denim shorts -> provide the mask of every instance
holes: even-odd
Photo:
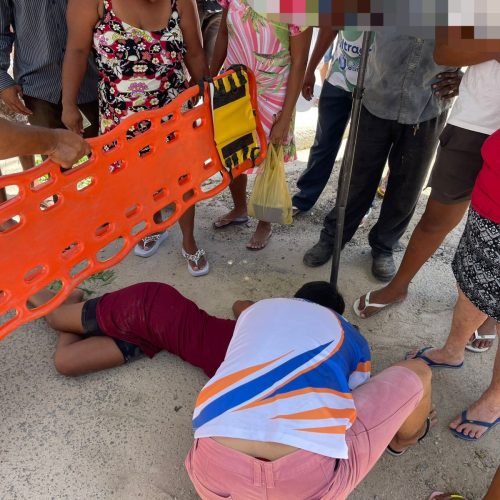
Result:
[[[81,319],[85,338],[99,336],[109,336],[104,332],[102,331],[98,323],[96,310],[100,297],[87,300],[84,304],[82,310]],[[129,362],[142,357],[143,353],[141,349],[136,345],[132,343],[110,337],[113,339],[124,358],[125,363]]]

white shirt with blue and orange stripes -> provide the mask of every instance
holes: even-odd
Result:
[[[224,361],[216,373],[199,394],[193,417],[194,438],[215,437],[227,437],[285,444],[319,454],[335,458],[347,458],[346,432],[356,418],[356,411],[351,391],[370,377],[370,355],[368,343],[355,327],[329,309],[304,300],[276,298],[259,301],[243,312],[238,321]]]

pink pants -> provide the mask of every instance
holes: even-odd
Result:
[[[188,473],[198,493],[203,500],[231,499],[236,500],[344,500],[371,470],[403,423],[414,410],[422,398],[423,388],[419,377],[409,369],[402,367],[390,367],[352,392],[357,411],[357,418],[346,434],[349,458],[338,460],[302,450],[297,451],[272,462],[262,461],[224,446],[209,438],[196,440],[185,462]]]

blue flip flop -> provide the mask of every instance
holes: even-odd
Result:
[[[471,420],[467,418],[467,410],[464,410],[461,415],[461,420],[459,424],[460,425],[467,423],[487,428],[487,430],[478,438],[466,436],[463,432],[460,432],[455,429],[449,429],[455,437],[468,441],[477,441],[483,437],[491,430],[497,425],[500,424],[500,418],[497,418],[496,421],[491,423],[477,420]]]
[[[457,369],[462,368],[463,362],[457,365],[452,365],[447,363],[443,363],[435,362],[423,354],[425,352],[429,350],[429,349],[433,349],[433,346],[429,346],[421,349],[417,352],[413,358],[408,358],[409,353],[406,354],[405,359],[420,359],[426,363],[429,367],[434,368],[438,368]]]

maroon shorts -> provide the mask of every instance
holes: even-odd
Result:
[[[102,296],[96,306],[96,319],[100,330],[107,336],[137,345],[150,358],[163,349],[176,355],[184,360],[203,369],[208,376],[213,376],[224,359],[236,322],[232,320],[218,318],[208,314],[168,284],[150,282],[137,284]]]

